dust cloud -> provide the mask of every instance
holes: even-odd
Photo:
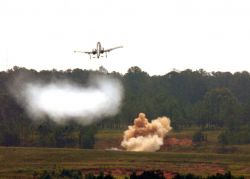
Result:
[[[128,151],[144,151],[153,152],[159,150],[161,145],[163,145],[163,140],[166,135],[172,128],[170,125],[171,122],[169,118],[165,117],[158,117],[158,118],[151,121],[151,123],[149,122],[144,113],[140,113],[138,117],[134,121],[134,125],[132,126],[128,126],[128,130],[124,131],[123,141],[121,142],[121,146],[125,148]]]

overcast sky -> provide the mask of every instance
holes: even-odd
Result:
[[[250,0],[244,0],[128,0],[30,0],[0,0],[0,70],[5,70],[17,66],[36,69],[36,70],[53,69],[63,70],[76,68],[87,69],[97,69],[102,65],[109,71],[116,71],[125,73],[130,66],[138,66],[151,75],[162,75],[174,69],[183,70],[188,68],[194,70],[202,68],[207,71],[250,71]],[[107,58],[89,60],[89,55],[72,53],[76,50],[92,50],[96,45],[97,40],[101,42],[104,48],[123,45],[124,49],[118,49],[109,53]]]

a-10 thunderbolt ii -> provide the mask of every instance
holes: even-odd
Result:
[[[109,52],[116,49],[121,48],[123,48],[123,46],[118,46],[113,48],[105,49],[102,47],[100,42],[97,42],[97,44],[96,48],[95,48],[91,51],[74,51],[75,53],[79,52],[80,53],[85,53],[89,55],[91,60],[91,55],[94,55],[93,58],[98,58],[99,59],[100,57],[104,57],[102,56],[101,56],[104,52],[106,57],[107,57],[107,52]],[[96,57],[95,56],[96,54]]]

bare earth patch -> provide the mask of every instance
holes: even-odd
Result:
[[[165,138],[164,141],[164,146],[170,146],[174,145],[185,146],[192,146],[193,144],[192,140],[190,139],[184,139],[170,138]]]
[[[82,169],[83,174],[93,173],[93,174],[97,175],[101,172],[102,172],[106,175],[107,174],[112,174],[114,176],[130,176],[134,171],[138,175],[142,174],[145,169],[139,168],[138,168],[135,170],[136,169],[119,168],[110,168],[106,169],[94,168],[90,168],[86,169]],[[175,172],[165,171],[164,170],[164,174],[165,178],[173,178],[176,174]]]
[[[146,167],[134,168],[124,168],[120,167],[114,168],[98,168],[92,167],[94,168],[89,168],[81,169],[81,170],[83,173],[84,174],[92,173],[96,175],[97,175],[101,172],[103,172],[105,174],[110,174],[110,173],[115,176],[130,176],[134,171],[138,175],[142,174],[144,170],[153,170],[149,168],[151,167],[145,166]],[[197,173],[197,171],[199,171],[198,173],[202,173],[208,175],[219,173],[223,174],[225,173],[225,169],[215,164],[199,163],[195,163],[197,164],[181,164],[181,166],[176,166],[176,168],[180,168],[179,167],[183,168],[183,171],[181,172],[188,173]],[[168,178],[172,178],[178,173],[175,171],[169,171],[165,169],[161,169],[159,170],[163,171],[165,178],[170,179]]]

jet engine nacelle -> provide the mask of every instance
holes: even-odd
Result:
[[[104,48],[102,48],[100,52],[103,53],[104,53]]]
[[[96,54],[96,49],[92,49],[92,54]]]

